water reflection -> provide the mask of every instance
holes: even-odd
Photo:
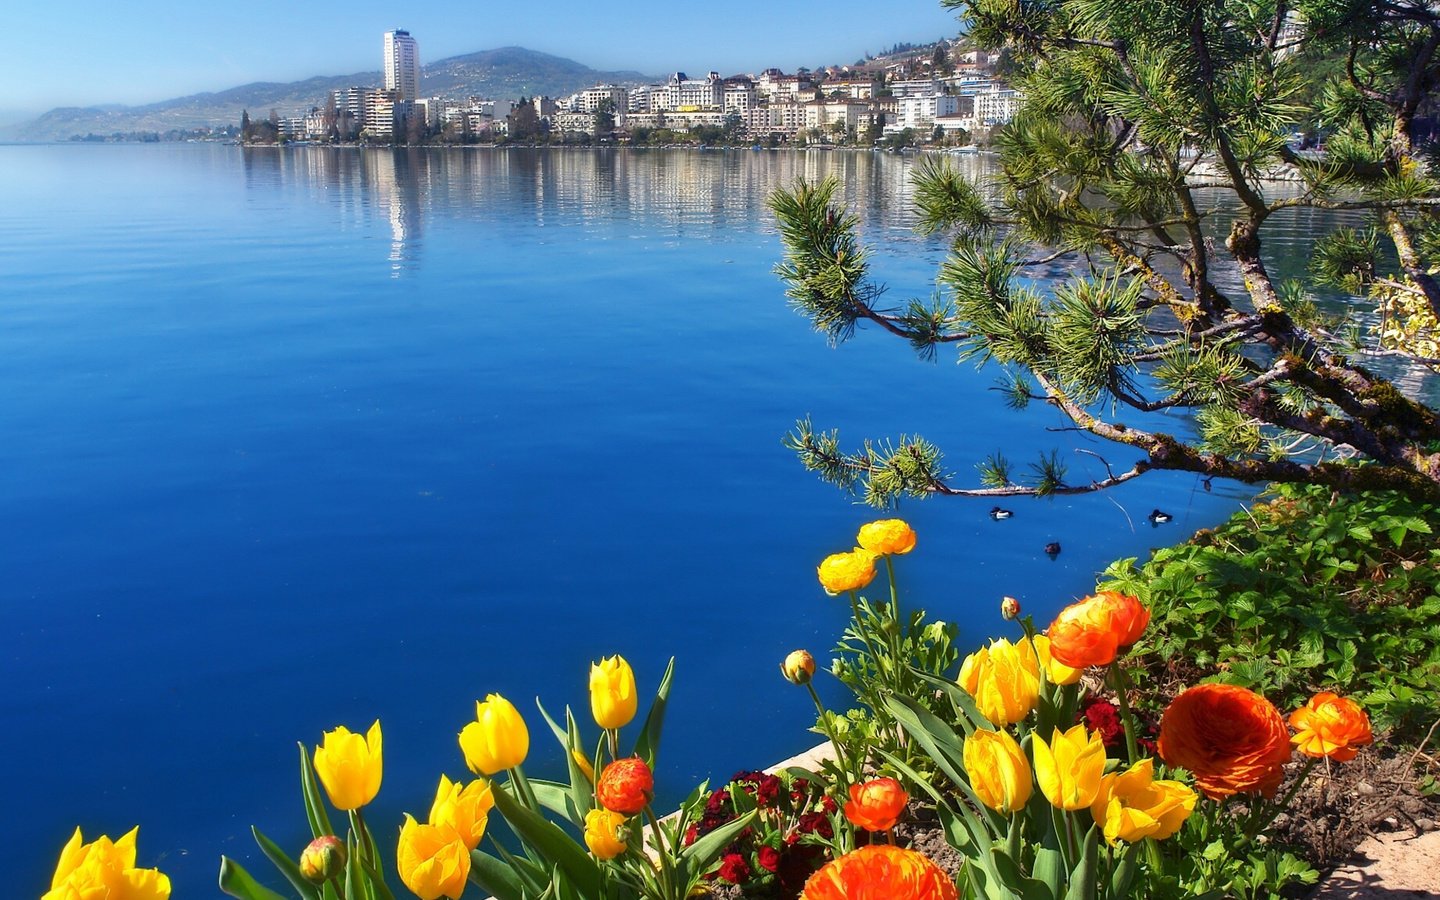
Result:
[[[943,249],[943,242],[916,236],[911,174],[920,157],[864,151],[787,151],[548,148],[425,148],[379,149],[302,147],[294,148],[243,148],[246,185],[259,196],[278,189],[333,208],[336,229],[389,232],[383,261],[394,279],[419,268],[427,222],[437,218],[487,221],[499,227],[529,224],[543,228],[578,229],[583,235],[605,238],[636,235],[638,226],[625,233],[624,223],[644,223],[644,234],[680,241],[745,231],[771,219],[764,201],[776,187],[833,176],[840,180],[840,200],[859,215],[861,235],[880,256],[912,256],[920,246],[933,261]],[[1363,213],[1294,207],[1272,215],[1263,232],[1266,263],[1276,280],[1304,279],[1315,237],[1337,227],[1363,225]],[[1212,274],[1221,290],[1243,296],[1242,278],[1222,247],[1236,203],[1231,192],[1212,188],[1197,190],[1197,204],[1209,215],[1204,228],[1213,245]],[[1323,312],[1344,317],[1364,333],[1378,321],[1374,307],[1334,291],[1318,290],[1314,295]],[[1374,364],[1407,389],[1432,397],[1437,389],[1427,370],[1384,356]],[[961,155],[950,160],[994,198],[998,171],[993,156]],[[1091,261],[1072,255],[1026,271],[1042,287],[1090,268]],[[1296,182],[1271,182],[1264,187],[1270,200],[1297,196],[1304,188]],[[932,284],[897,285],[908,296],[929,294]],[[1168,259],[1157,257],[1163,272]]]

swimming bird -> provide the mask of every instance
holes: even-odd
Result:
[[[1013,512],[1007,509],[1004,509],[998,506],[993,506],[989,514],[993,520],[1002,520],[1007,519],[1013,516]]]
[[[1173,518],[1171,514],[1163,512],[1157,508],[1152,511],[1147,518],[1154,526],[1171,522]]]
[[[1050,542],[1045,545],[1044,550],[1045,553],[1052,558],[1056,557],[1061,551],[1061,544],[1058,542]]]

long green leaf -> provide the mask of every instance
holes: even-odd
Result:
[[[1098,841],[1096,829],[1092,826],[1084,838],[1080,860],[1070,874],[1069,886],[1063,900],[1096,900],[1097,895],[1098,863]]]
[[[1018,863],[1007,853],[997,847],[991,850],[1003,885],[1023,900],[1056,900],[1055,895],[1043,881],[1025,876]]]
[[[523,890],[521,881],[515,870],[500,859],[477,849],[470,852],[471,864],[469,879],[496,900],[522,900]]]
[[[681,874],[682,882],[703,875],[725,847],[734,841],[736,836],[753,822],[757,815],[757,811],[752,811],[702,836],[688,847],[682,848],[676,861],[677,869]]]
[[[531,780],[530,785],[538,802],[541,806],[554,812],[578,827],[583,827],[583,814],[576,809],[570,786],[552,782]]]
[[[979,809],[984,807],[964,774],[963,753],[963,739],[948,725],[910,698],[892,694],[885,697],[885,702],[898,722],[911,734],[958,790]]]
[[[320,892],[301,873],[297,864],[256,827],[252,826],[251,831],[263,853],[300,894],[304,900],[318,900]]]
[[[550,871],[552,867],[544,866],[539,862],[527,857],[518,857],[511,853],[498,841],[494,841],[499,857],[521,880],[527,895],[539,894],[551,880]]]
[[[498,787],[493,792],[496,807],[519,837],[534,848],[547,860],[562,868],[585,896],[597,896],[601,889],[602,881],[597,862],[568,835],[551,821],[522,805],[505,790]]]
[[[287,900],[283,896],[262,886],[238,863],[228,857],[222,856],[218,882],[220,889],[227,895],[244,900]]]
[[[1111,878],[1109,896],[1118,900],[1128,896],[1131,882],[1137,870],[1138,864],[1138,855],[1145,842],[1141,841],[1130,844],[1126,849],[1120,862],[1115,868]]]
[[[303,743],[298,743],[300,760],[302,792],[307,815],[313,838],[336,834],[331,825],[320,791],[309,753]]]
[[[634,755],[639,756],[654,771],[659,750],[662,727],[674,672],[674,657],[671,657],[661,681],[655,698],[648,712],[641,732],[637,738],[634,748]]]

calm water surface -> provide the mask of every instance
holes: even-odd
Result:
[[[465,773],[454,736],[487,691],[507,694],[531,720],[533,775],[553,772],[559,759],[532,703],[585,712],[587,663],[616,651],[630,658],[648,691],[672,654],[678,670],[660,772],[662,800],[673,803],[699,780],[774,761],[812,744],[807,697],[779,679],[778,660],[798,646],[826,657],[848,610],[819,591],[813,567],[873,515],[801,470],[779,440],[806,413],[850,442],[917,430],[944,447],[961,483],[984,455],[1003,447],[1020,462],[1073,436],[1045,435],[1052,412],[1009,413],[990,388],[997,373],[917,360],[903,343],[868,331],[835,350],[786,306],[771,268],[780,253],[763,197],[799,175],[841,174],[893,299],[929,295],[944,243],[914,236],[907,207],[909,158],[845,153],[281,150],[169,146],[0,147],[0,521],[5,529],[0,664],[4,757],[0,877],[21,895],[39,894],[71,829],[118,834],[141,822],[141,861],[171,873],[179,896],[210,896],[221,852],[269,875],[248,834],[252,822],[297,851],[303,843],[294,746],[341,722],[359,730],[380,717],[385,732],[386,780],[370,820],[389,832],[403,810],[425,814],[439,773]],[[1015,594],[1040,620],[1091,586],[1097,569],[1221,521],[1250,493],[1162,473],[1101,496],[1017,503],[1015,519],[993,523],[980,500],[907,505],[921,545],[900,567],[907,598],[963,625],[967,647],[1000,630],[998,598]],[[1280,266],[1302,267],[1308,226],[1293,220],[1271,242]],[[1153,530],[1143,518],[1156,505],[1177,514],[1175,525]],[[1086,444],[1127,466],[1125,451]],[[1065,548],[1054,562],[1041,549],[1054,539]]]

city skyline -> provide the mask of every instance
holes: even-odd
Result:
[[[25,74],[0,101],[0,123],[37,115],[57,106],[138,105],[260,81],[287,81],[375,69],[375,35],[400,27],[425,43],[423,63],[512,44],[564,57],[601,70],[629,69],[655,75],[677,70],[714,69],[729,73],[847,62],[899,42],[929,41],[958,32],[953,14],[931,0],[921,0],[887,12],[882,25],[874,25],[873,6],[853,0],[778,6],[743,0],[721,7],[677,7],[656,3],[624,4],[597,16],[594,6],[573,0],[555,0],[538,16],[535,8],[504,0],[485,5],[434,4],[403,10],[367,0],[297,5],[258,0],[241,8],[184,6],[150,0],[137,0],[122,9],[92,0],[82,0],[59,7],[30,3],[16,11],[17,25],[31,38],[11,52],[17,70]]]

